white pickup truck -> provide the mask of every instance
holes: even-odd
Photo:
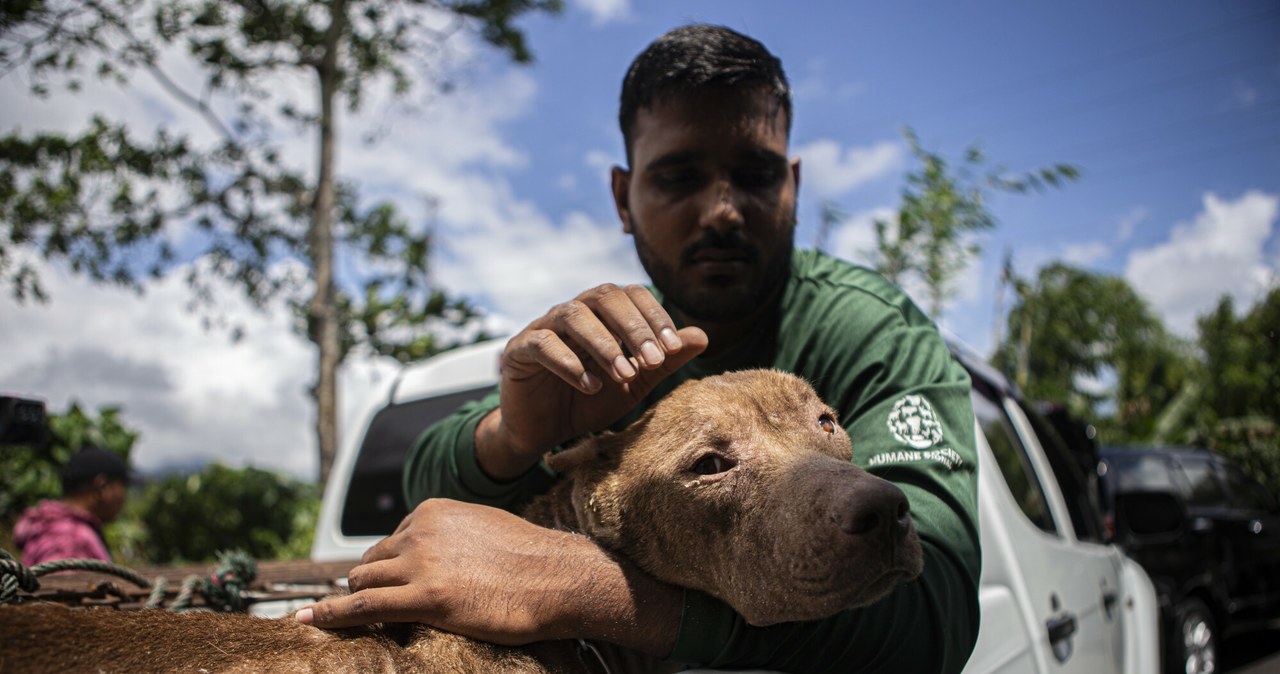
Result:
[[[1146,573],[1115,546],[1103,544],[1101,518],[1089,494],[1096,476],[1084,470],[1045,421],[1023,401],[1002,375],[956,347],[952,350],[974,379],[972,397],[978,430],[980,523],[983,568],[980,585],[981,623],[978,641],[965,673],[1155,674],[1160,668],[1157,595]],[[497,364],[503,341],[493,341],[458,349],[426,361],[408,365],[370,405],[367,426],[354,444],[341,449],[325,493],[311,559],[318,562],[358,559],[365,549],[393,530],[407,511],[401,491],[401,470],[408,447],[428,424],[491,389],[498,379]]]

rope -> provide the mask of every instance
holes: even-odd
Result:
[[[38,578],[49,573],[74,570],[93,571],[117,576],[144,588],[151,588],[151,583],[134,571],[112,563],[94,559],[68,559],[51,561],[35,565],[29,568],[21,564],[7,551],[0,549],[0,604],[13,602],[18,590],[32,594],[40,588]]]
[[[49,573],[72,570],[91,571],[113,575],[129,581],[142,588],[152,590],[144,608],[161,608],[168,583],[164,577],[158,577],[154,584],[128,568],[100,560],[86,559],[69,559],[46,562],[27,568],[6,551],[0,548],[0,605],[14,602],[19,590],[31,594],[40,589],[39,577]],[[216,571],[206,578],[193,575],[187,578],[169,609],[177,611],[192,608],[194,597],[197,593],[204,597],[206,606],[214,610],[226,612],[246,610],[245,592],[256,577],[256,565],[253,559],[241,550],[219,553],[220,565]]]

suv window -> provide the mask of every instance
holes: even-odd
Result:
[[[1114,494],[1133,491],[1169,491],[1179,495],[1182,491],[1173,483],[1167,459],[1162,456],[1146,454],[1125,455],[1121,452],[1110,455],[1109,461],[1111,468],[1106,475],[1111,483],[1110,491]]]
[[[1031,464],[1025,448],[1004,411],[993,401],[975,390],[972,396],[973,408],[979,425],[992,450],[1005,481],[1022,511],[1032,523],[1046,532],[1057,533],[1057,528],[1048,507],[1044,491]]]
[[[1273,513],[1280,509],[1280,505],[1264,486],[1246,475],[1240,469],[1233,465],[1228,464],[1223,466],[1224,472],[1233,501],[1240,507],[1261,512]]]
[[[1207,458],[1193,457],[1182,457],[1179,462],[1182,474],[1186,482],[1186,494],[1188,505],[1204,507],[1223,507],[1227,501],[1226,495],[1216,477],[1214,468]]]

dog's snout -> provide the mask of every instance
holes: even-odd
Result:
[[[900,488],[885,480],[874,478],[858,483],[851,491],[848,499],[839,515],[839,523],[842,530],[853,536],[899,538],[907,535],[911,528],[910,508],[907,498]]]

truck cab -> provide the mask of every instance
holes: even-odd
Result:
[[[953,354],[971,374],[979,461],[979,511],[983,568],[979,592],[982,621],[977,644],[965,674],[1021,673],[1152,674],[1160,669],[1156,590],[1142,568],[1105,541],[1096,500],[1087,496],[1096,476],[1082,470],[1053,430],[999,373],[954,344]],[[486,394],[498,382],[498,362],[505,341],[497,340],[461,348],[404,368],[381,396],[369,402],[366,427],[354,443],[341,449],[324,496],[312,554],[313,561],[358,560],[365,550],[395,529],[408,510],[401,490],[401,471],[407,450],[425,428],[466,402]]]

